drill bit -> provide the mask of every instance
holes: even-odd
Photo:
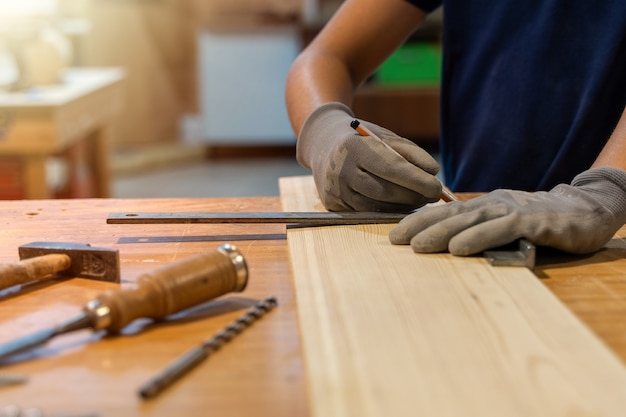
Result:
[[[124,290],[111,290],[103,292],[95,299],[88,303],[80,314],[66,322],[51,329],[43,330],[0,346],[0,362],[6,358],[45,343],[56,336],[73,331],[90,328],[95,331],[104,330],[110,333],[117,333],[133,320],[142,317],[160,319],[233,291],[241,292],[245,289],[248,279],[248,271],[246,263],[240,252],[233,245],[225,244],[212,251],[204,252],[138,277],[136,288]]]
[[[189,371],[194,368],[251,325],[278,305],[275,297],[270,296],[249,309],[246,313],[234,321],[211,338],[181,356],[163,371],[143,386],[139,392],[140,397],[146,399],[153,398]]]

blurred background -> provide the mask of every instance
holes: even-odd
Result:
[[[277,179],[281,176],[309,174],[295,162],[295,136],[291,131],[284,106],[284,81],[291,62],[307,43],[315,36],[342,2],[333,0],[0,0],[0,199],[111,197],[189,197],[278,195]],[[438,122],[441,11],[436,11],[404,47],[391,57],[359,92],[354,104],[357,116],[383,125],[436,153]]]

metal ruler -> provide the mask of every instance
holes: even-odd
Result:
[[[108,214],[107,223],[112,224],[130,223],[135,224],[197,223],[271,223],[321,225],[345,225],[370,224],[397,223],[408,214],[406,213],[356,212],[122,212]]]
[[[118,212],[110,213],[107,219],[107,224],[189,224],[212,223],[275,223],[309,225],[314,226],[374,224],[384,224],[397,223],[409,214],[407,213],[357,212]],[[492,266],[523,266],[533,270],[535,265],[535,255],[536,251],[534,245],[525,239],[519,239],[514,244],[486,251],[485,256]]]

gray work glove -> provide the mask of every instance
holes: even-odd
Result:
[[[374,124],[362,122],[383,141],[367,136],[361,136],[349,125],[355,116],[346,105],[339,103],[328,103],[315,110],[306,120],[297,141],[297,159],[300,164],[312,170],[317,189],[324,206],[330,211],[408,211],[438,200],[442,185],[435,176],[439,168],[438,164],[428,153],[412,142]],[[394,149],[392,150],[385,146],[382,141]]]
[[[497,190],[467,202],[453,202],[420,210],[405,217],[390,233],[390,241],[394,244],[410,244],[415,252],[426,253],[448,251],[454,255],[464,256],[478,253],[486,249],[501,246],[523,237],[537,245],[547,246],[573,253],[581,254],[596,251],[609,241],[626,220],[626,172],[612,167],[601,167],[587,170],[576,176],[570,185],[560,184],[548,192],[531,193],[508,190]]]

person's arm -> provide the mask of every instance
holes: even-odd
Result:
[[[426,14],[404,0],[346,0],[325,27],[297,58],[290,70],[286,85],[286,102],[289,115],[294,130],[298,135],[305,120],[315,109],[325,103],[338,102],[351,106],[354,91],[373,73],[382,62],[412,34],[424,19]]]
[[[321,201],[329,211],[409,211],[439,199],[442,187],[436,176],[439,166],[434,158],[414,143],[388,130],[365,121],[358,121],[375,135],[362,137],[351,127],[356,117],[350,107],[354,92],[394,50],[401,46],[424,19],[425,13],[404,0],[346,0],[327,25],[309,46],[301,53],[292,66],[286,84],[286,104],[292,126],[297,135],[296,156],[301,165],[311,169]]]
[[[616,127],[607,143],[592,166],[592,167],[611,166],[626,171],[626,108],[624,111]]]

